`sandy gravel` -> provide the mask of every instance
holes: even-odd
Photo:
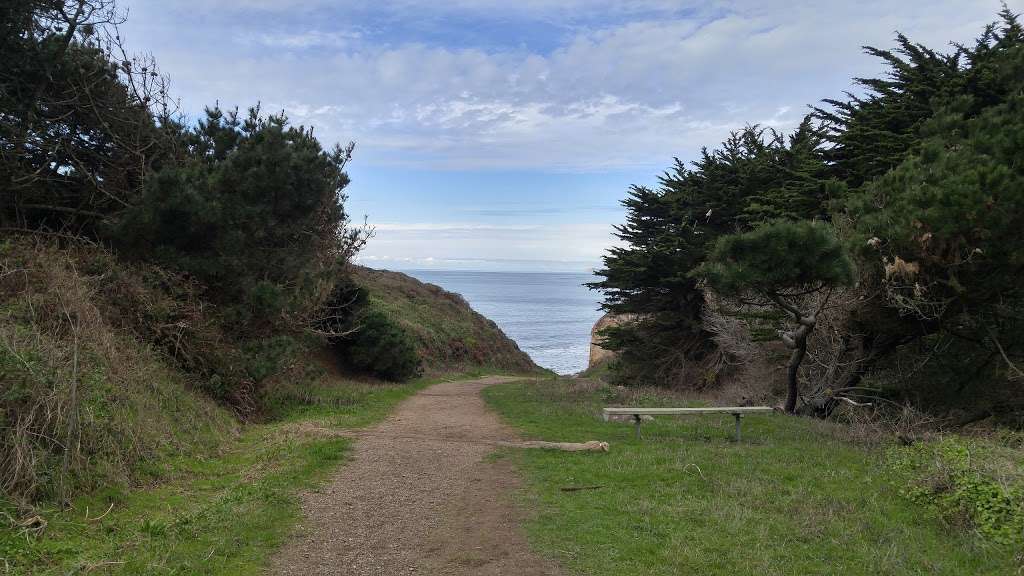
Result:
[[[515,440],[515,433],[486,408],[479,394],[483,387],[510,379],[491,377],[478,380],[438,384],[403,402],[392,416],[379,425],[360,433],[354,451],[354,460],[343,466],[327,486],[304,497],[303,508],[306,519],[293,539],[273,561],[272,573],[283,575],[395,575],[399,574],[528,576],[560,574],[554,564],[531,553],[518,524],[522,516],[509,499],[519,482],[508,463],[483,461],[497,443]]]

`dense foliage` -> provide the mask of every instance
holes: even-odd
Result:
[[[310,129],[291,126],[283,115],[261,116],[258,109],[251,109],[243,122],[235,111],[226,113],[215,107],[206,111],[206,119],[181,134],[183,160],[151,175],[138,202],[121,213],[111,225],[112,235],[123,253],[152,259],[166,266],[189,273],[211,289],[211,296],[220,303],[242,303],[232,308],[245,323],[280,320],[283,312],[300,313],[310,302],[322,301],[324,288],[338,275],[338,265],[347,261],[360,243],[359,230],[348,230],[342,190],[349,182],[343,168],[351,156],[352,148],[324,151]]]
[[[298,324],[313,319],[345,265],[365,239],[360,230],[349,227],[344,207],[345,167],[353,147],[323,150],[309,128],[291,126],[283,115],[262,116],[257,107],[244,117],[214,107],[196,124],[174,113],[166,82],[150,59],[130,56],[124,49],[117,27],[123,16],[109,0],[38,0],[5,4],[0,57],[6,63],[0,74],[0,172],[10,184],[0,202],[0,223],[6,231],[38,231],[102,242],[115,248],[122,257],[151,262],[190,276],[206,287],[205,298],[225,306],[225,317],[239,326],[259,330],[286,317]]]
[[[807,351],[807,341],[817,322],[817,316],[828,303],[833,289],[852,283],[853,266],[838,240],[827,226],[821,223],[804,220],[770,222],[744,233],[722,236],[711,249],[706,263],[693,272],[694,276],[703,278],[716,293],[747,305],[774,306],[787,315],[795,326],[792,330],[780,332],[781,339],[792,352],[788,366],[786,411],[793,412],[796,408],[799,392],[798,380],[799,370]],[[811,310],[802,304],[810,295],[823,293]]]
[[[355,331],[351,337],[337,340],[334,347],[341,351],[346,362],[357,369],[371,373],[386,380],[402,382],[419,375],[421,370],[421,362],[411,338],[403,329],[383,312],[370,307],[360,312],[355,319]]]
[[[165,79],[150,58],[127,54],[117,30],[123,16],[110,0],[31,0],[0,3],[0,264],[0,505],[66,501],[83,492],[147,479],[145,467],[172,453],[176,458],[215,452],[222,438],[232,435],[238,421],[273,417],[283,398],[290,404],[342,401],[348,392],[316,389],[325,363],[318,352],[330,345],[345,366],[386,380],[403,381],[420,374],[422,351],[452,345],[414,334],[394,310],[394,302],[369,301],[366,290],[354,284],[352,259],[368,238],[366,229],[351,225],[345,209],[346,168],[354,146],[324,148],[309,127],[291,125],[285,115],[210,108],[196,121],[176,111]],[[444,367],[453,370],[482,365],[495,341],[519,354],[514,369],[532,370],[533,364],[495,327],[474,316],[474,329],[456,352],[467,362]],[[463,327],[468,305],[447,295],[413,295],[395,287],[394,301],[415,299],[432,326]]]
[[[1019,470],[1019,457],[1014,451],[975,439],[950,436],[933,441],[889,448],[886,458],[890,480],[903,495],[951,523],[978,533],[986,540],[1015,547],[1019,550],[1024,541],[1024,485]]]
[[[631,315],[637,321],[607,330],[607,347],[620,351],[619,372],[628,379],[663,383],[694,376],[687,363],[703,361],[712,350],[701,319],[706,297],[698,279],[691,274],[705,262],[707,252],[719,237],[751,228],[766,220],[811,217],[822,213],[832,185],[816,179],[821,170],[818,133],[808,120],[788,139],[771,130],[751,126],[734,134],[716,151],[705,150],[691,169],[677,159],[674,169],[662,176],[660,190],[635,186],[624,203],[627,209],[627,222],[616,230],[626,245],[611,249],[599,274],[605,278],[591,286],[605,292],[605,308],[615,315]]]
[[[421,374],[422,363],[411,336],[403,328],[370,299],[368,288],[350,279],[335,285],[327,306],[336,313],[319,320],[318,329],[329,336],[331,347],[341,362],[354,370],[373,375],[386,380],[403,382]]]
[[[150,59],[127,56],[114,26],[121,18],[109,0],[32,0],[21,2],[5,2],[0,10],[0,57],[5,64],[0,68],[0,177],[7,187],[0,201],[0,224],[6,229],[18,228],[43,229],[67,233],[94,233],[97,222],[138,200],[146,176],[173,155],[173,140],[166,132],[176,126],[170,117],[166,78],[160,75]]]
[[[795,334],[786,323],[807,327],[827,316],[828,334],[807,335],[815,352],[813,366],[798,367],[799,397],[828,414],[835,400],[870,397],[899,402],[943,398],[941,403],[968,411],[967,419],[1024,408],[1019,364],[1024,352],[1024,309],[1019,281],[1024,257],[1019,241],[1024,215],[1024,187],[1021,174],[1024,33],[1016,15],[1004,7],[998,23],[988,26],[974,44],[939,53],[899,35],[895,50],[865,49],[888,66],[885,77],[856,79],[861,93],[824,101],[788,139],[755,126],[740,130],[714,151],[705,150],[691,168],[678,161],[656,190],[635,187],[625,201],[627,220],[617,231],[625,246],[610,251],[596,287],[604,291],[606,310],[635,320],[608,331],[608,346],[620,352],[616,374],[623,381],[701,387],[724,377],[707,358],[732,354],[709,329],[709,316],[731,315],[757,332],[767,323],[789,346]],[[935,351],[956,349],[976,360],[951,370],[929,370],[945,360]]]
[[[0,226],[5,234],[40,235],[61,240],[68,251],[80,244],[99,244],[117,259],[89,271],[107,279],[106,287],[136,286],[108,300],[125,304],[108,317],[121,318],[120,327],[167,356],[173,364],[196,378],[192,385],[248,417],[259,413],[260,386],[293,366],[298,344],[312,336],[330,340],[352,327],[331,326],[330,319],[346,314],[331,297],[337,285],[349,282],[350,262],[367,238],[365,229],[351,226],[345,208],[346,167],[354,146],[324,149],[309,127],[291,125],[283,113],[266,115],[257,106],[244,114],[214,106],[195,122],[176,111],[167,83],[151,58],[131,55],[124,47],[117,27],[124,17],[111,0],[32,0],[0,6],[0,62],[0,178],[9,183],[0,197]],[[371,321],[374,328],[345,334],[355,344],[361,368],[403,379],[414,373],[409,355],[381,353],[381,346],[402,346],[395,332]]]

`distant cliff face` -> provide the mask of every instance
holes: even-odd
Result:
[[[403,273],[359,267],[354,267],[353,274],[355,280],[369,291],[371,300],[383,311],[398,322],[413,338],[427,374],[436,374],[483,367],[521,373],[540,371],[529,356],[492,321],[473,310],[463,297],[432,284],[422,282]]]
[[[601,347],[601,343],[603,339],[600,335],[600,331],[610,327],[617,326],[634,320],[636,315],[628,314],[617,316],[610,314],[604,314],[592,328],[591,335],[591,342],[588,367],[592,367],[614,357],[616,353]]]

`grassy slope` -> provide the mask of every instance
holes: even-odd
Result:
[[[334,434],[334,430],[368,425],[383,418],[396,403],[430,383],[427,379],[399,386],[347,378],[307,339],[295,339],[296,353],[285,369],[260,384],[261,412],[267,423],[242,425],[227,410],[195,390],[205,378],[168,358],[167,338],[156,345],[146,340],[166,328],[174,345],[180,326],[194,330],[201,317],[182,322],[172,313],[184,305],[160,271],[125,266],[105,251],[89,247],[67,250],[32,242],[0,242],[0,461],[0,574],[253,574],[298,520],[298,491],[319,481],[344,460],[350,442]],[[458,297],[399,275],[363,273],[376,300],[401,317],[426,352],[433,373],[532,372],[537,367],[491,323],[470,310]],[[62,474],[61,449],[71,437],[79,455]],[[229,338],[208,339],[243,361],[247,358]],[[482,362],[493,352],[496,362]]]
[[[299,518],[298,491],[316,484],[345,459],[351,440],[333,436],[332,431],[369,425],[383,418],[400,401],[431,383],[426,379],[402,386],[335,381],[322,383],[346,397],[344,405],[295,408],[278,422],[248,426],[241,436],[214,458],[184,457],[159,461],[161,484],[147,488],[101,491],[75,501],[70,509],[41,508],[38,512],[49,524],[39,537],[26,536],[17,529],[0,530],[0,564],[16,575],[99,573],[106,574],[167,574],[240,575],[257,573]]]
[[[211,454],[238,433],[238,425],[231,413],[194,389],[196,380],[176,367],[152,344],[140,340],[109,312],[125,301],[146,302],[151,312],[163,309],[171,299],[158,290],[149,288],[136,271],[117,265],[105,251],[89,248],[64,252],[46,243],[0,242],[0,484],[0,500],[5,494],[22,503],[44,500],[55,501],[100,487],[146,481],[152,476],[150,461],[173,454]]]
[[[414,338],[428,374],[485,366],[501,371],[524,373],[538,370],[530,358],[511,340],[504,335],[494,322],[473,311],[462,297],[431,284],[423,283],[402,273],[364,268],[355,268],[355,279],[369,290],[371,301],[399,322]]]
[[[573,573],[593,575],[645,574],[866,574],[1017,574],[1020,567],[1009,550],[979,545],[976,540],[923,514],[920,508],[900,497],[882,476],[878,455],[848,443],[822,422],[773,415],[748,417],[744,424],[744,441],[738,445],[730,441],[731,417],[708,416],[658,420],[644,425],[646,439],[638,443],[629,424],[601,422],[599,408],[616,400],[607,388],[588,388],[563,381],[492,387],[484,392],[489,404],[532,437],[565,441],[605,440],[612,443],[609,455],[523,451],[514,455],[529,479],[528,500],[540,512],[527,526],[534,545],[562,561]],[[563,493],[561,486],[598,485],[600,489]]]

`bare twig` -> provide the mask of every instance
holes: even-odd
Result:
[[[86,514],[85,520],[88,522],[95,522],[100,520],[108,515],[112,511],[114,504],[111,502],[106,512],[99,516],[95,518],[89,518],[87,509]]]

